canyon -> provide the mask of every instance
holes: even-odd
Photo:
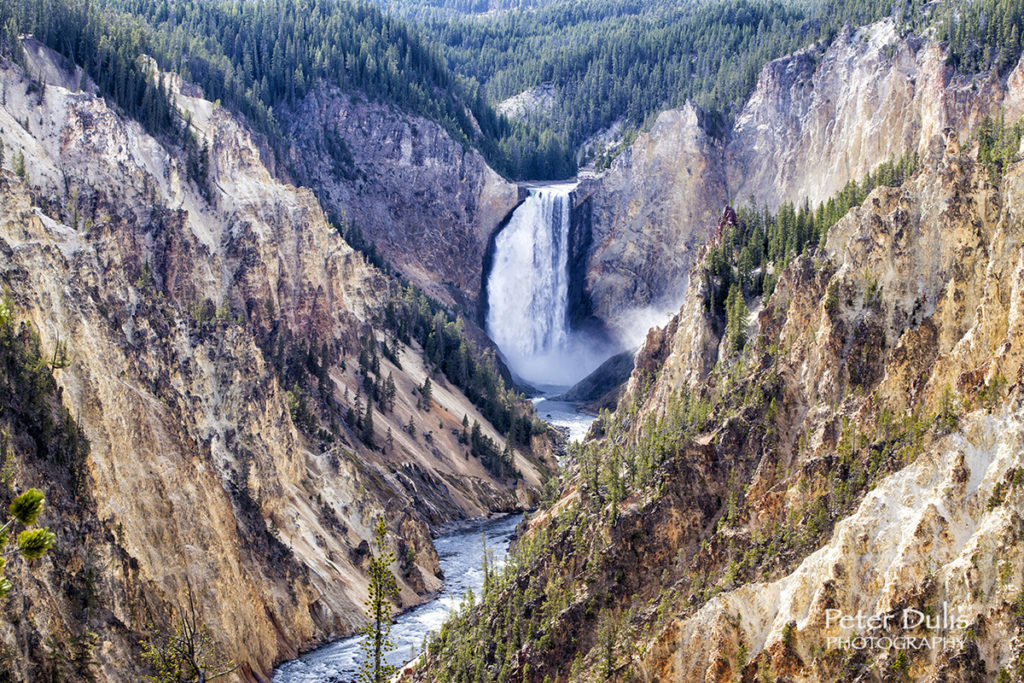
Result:
[[[77,425],[88,451],[67,475],[80,484],[49,493],[48,523],[58,535],[59,552],[32,568],[10,567],[23,591],[4,607],[3,642],[18,679],[40,680],[46,660],[84,632],[94,633],[96,666],[104,680],[138,680],[140,672],[139,642],[156,630],[172,630],[178,608],[192,596],[215,647],[237,665],[236,680],[266,680],[275,663],[362,626],[370,532],[379,515],[387,519],[393,551],[401,559],[399,606],[415,605],[436,593],[442,582],[431,535],[461,520],[533,507],[553,462],[544,432],[512,454],[515,476],[494,476],[463,443],[464,419],[480,425],[483,438],[506,441],[459,389],[437,377],[426,405],[419,391],[430,371],[419,348],[402,343],[381,323],[384,306],[401,290],[344,241],[311,191],[278,180],[269,148],[228,112],[173,76],[163,76],[209,154],[208,175],[197,184],[182,158],[99,98],[88,79],[39,43],[25,41],[27,71],[7,62],[0,71],[0,121],[5,151],[0,222],[1,278],[15,324],[37,336],[41,356],[66,347],[69,364],[53,370],[55,386],[40,410]],[[16,434],[11,446],[20,456],[7,485],[49,487],[64,470],[31,450],[32,439]],[[394,382],[390,409],[369,405],[367,382]],[[343,415],[373,411],[375,447]],[[360,370],[361,353],[380,368]],[[83,613],[77,595],[93,596]],[[307,379],[285,385],[285,375]]]
[[[46,522],[59,537],[52,556],[6,570],[16,588],[2,609],[0,662],[14,680],[43,680],[60,655],[85,643],[102,680],[138,680],[146,671],[139,643],[174,628],[176,613],[193,598],[215,648],[239,667],[227,680],[267,681],[278,664],[361,628],[373,524],[386,519],[402,609],[433,599],[445,581],[433,539],[472,519],[541,508],[518,531],[510,570],[478,602],[459,611],[405,677],[445,681],[468,651],[483,679],[630,680],[854,680],[887,670],[913,679],[971,680],[972,671],[1022,668],[1021,409],[1024,168],[1018,162],[996,175],[978,159],[977,127],[994,113],[1013,123],[1024,114],[1024,68],[966,77],[948,64],[942,46],[884,20],[767,64],[730,130],[718,131],[695,104],[662,112],[606,169],[563,184],[510,183],[440,124],[330,85],[313,88],[284,112],[283,152],[193,85],[146,62],[186,118],[200,157],[146,130],[100,96],[85,72],[26,36],[24,65],[0,63],[0,248],[11,411],[1,414],[4,495],[32,485],[47,489]],[[878,186],[808,250],[770,268],[775,290],[740,302],[751,311],[738,352],[708,260],[737,223],[735,208],[823,203],[882,164],[912,153],[920,164],[902,186]],[[929,652],[857,651],[829,639],[863,635],[833,624],[829,614],[934,614],[945,606],[966,617],[968,629],[937,628],[952,644]],[[579,443],[567,447],[510,381],[566,388],[606,358],[623,384],[593,376],[574,392],[607,408]],[[453,378],[485,372],[490,396]],[[907,627],[873,634],[922,637],[928,629]],[[414,341],[406,328],[419,324],[433,344]],[[451,368],[436,344],[454,337]]]
[[[665,324],[648,331],[617,409],[602,416],[564,463],[559,492],[534,514],[514,553],[516,566],[473,606],[456,615],[405,674],[406,680],[455,681],[467,671],[508,680],[720,681],[789,680],[1015,681],[1024,669],[1024,557],[1021,553],[1021,380],[1022,241],[1020,136],[1008,138],[1008,166],[990,166],[977,130],[988,114],[1020,118],[1020,65],[1001,78],[961,76],[947,65],[940,46],[895,34],[891,22],[845,32],[823,53],[812,50],[769,64],[725,145],[702,133],[696,108],[666,114],[600,177],[582,183],[592,189],[596,253],[629,254],[618,237],[601,237],[601,187],[643,164],[663,169],[659,185],[647,173],[639,186],[656,198],[681,187],[680,198],[707,190],[669,161],[705,163],[708,148],[724,160],[716,179],[751,195],[755,206],[826,200],[885,160],[916,152],[916,169],[908,179],[875,187],[802,253],[766,267],[776,279],[771,291],[739,300],[750,314],[735,332],[714,258],[737,259],[742,219],[721,205],[701,206],[707,221],[695,237],[675,223],[652,236],[658,220],[643,213],[664,205],[632,197],[617,208],[636,225],[632,266],[612,282],[625,283],[669,253],[691,266],[676,264],[680,304]],[[643,249],[675,239],[678,251]],[[692,134],[657,135],[678,125]],[[638,305],[657,300],[646,292],[635,295]],[[467,657],[469,645],[488,643]]]

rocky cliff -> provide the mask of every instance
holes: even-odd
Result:
[[[860,29],[845,28],[825,51],[816,46],[766,65],[759,77],[756,89],[738,117],[726,150],[726,170],[729,196],[737,201],[776,208],[784,202],[819,204],[835,194],[850,180],[859,180],[879,164],[910,151],[924,152],[930,141],[950,127],[960,136],[975,128],[983,116],[998,107],[1006,94],[1006,84],[998,79],[965,77],[946,64],[943,46],[915,36],[899,36],[891,19]]]
[[[930,169],[900,188],[880,188],[832,230],[822,253],[791,265],[758,322],[761,373],[768,369],[769,423],[763,435],[747,409],[734,418],[745,426],[724,424],[709,444],[721,457],[730,434],[749,432],[739,452],[754,456],[745,466],[730,456],[723,466],[750,472],[749,482],[722,497],[726,505],[705,518],[717,528],[696,561],[720,553],[724,578],[680,614],[654,626],[654,647],[635,661],[636,669],[656,680],[725,680],[731,676],[784,675],[791,680],[851,680],[873,671],[913,680],[982,680],[1002,670],[1019,676],[1024,560],[1018,550],[1022,504],[1020,496],[1021,365],[1019,305],[1022,300],[1019,206],[1024,168],[1015,166],[999,187],[991,185],[984,170],[956,151],[932,160]],[[672,387],[709,377],[681,351],[694,348],[694,325],[682,318],[646,407],[661,412]],[[825,542],[804,558],[786,538],[790,524],[811,524],[818,514],[837,520]],[[928,647],[892,645],[899,638],[936,638]],[[861,613],[865,621],[840,620]]]
[[[989,76],[965,77],[946,64],[942,46],[921,37],[900,35],[890,19],[864,28],[843,30],[827,48],[816,46],[767,64],[760,73],[754,92],[722,140],[711,139],[702,129],[699,112],[693,106],[661,113],[653,127],[617,158],[608,172],[584,183],[592,197],[595,240],[586,276],[596,311],[623,338],[641,339],[649,321],[664,322],[664,312],[679,307],[687,273],[701,244],[709,237],[719,211],[727,201],[776,209],[783,202],[817,204],[883,163],[913,151],[922,152],[949,127],[962,139],[986,115],[1003,106],[1011,121],[1024,114],[1024,69],[1019,66],[1005,79]]]
[[[752,300],[748,340],[737,354],[713,298],[717,284],[703,265],[692,271],[685,304],[667,326],[651,331],[617,412],[597,422],[587,443],[572,452],[558,499],[531,520],[514,566],[475,609],[467,609],[439,636],[411,678],[450,681],[463,671],[462,646],[497,631],[472,665],[510,680],[793,681],[852,680],[1016,680],[1024,671],[1024,556],[1022,552],[1022,360],[1024,163],[1011,166],[1002,179],[975,161],[977,144],[963,149],[953,134],[928,146],[919,173],[899,187],[879,187],[831,228],[823,245],[789,262],[767,301]]]
[[[323,89],[312,92],[287,116],[294,145],[289,164],[298,182],[313,189],[329,214],[354,225],[390,264],[423,290],[443,301],[456,303],[468,311],[475,311],[481,284],[481,270],[490,234],[520,199],[517,186],[502,179],[475,150],[453,140],[438,124],[334,90]]]
[[[665,312],[678,307],[672,289],[684,281],[697,249],[705,238],[704,231],[727,200],[726,181],[722,166],[720,145],[702,130],[697,109],[691,106],[684,109],[662,112],[650,131],[644,133],[614,161],[609,171],[601,179],[583,181],[579,194],[590,198],[593,241],[585,277],[595,315],[607,322],[623,347],[635,347],[651,324],[665,320]]]
[[[39,441],[16,440],[8,487],[41,486],[53,504],[45,520],[59,532],[59,550],[30,573],[21,572],[0,633],[14,680],[40,680],[51,675],[54,658],[96,633],[89,651],[103,680],[137,680],[141,677],[140,638],[172,627],[172,616],[191,590],[216,648],[239,666],[235,678],[264,681],[275,663],[328,639],[350,633],[364,621],[366,541],[378,515],[386,516],[404,605],[419,603],[440,585],[430,530],[451,521],[531,504],[545,475],[543,444],[514,456],[518,479],[497,478],[461,443],[462,417],[480,421],[484,435],[505,442],[464,395],[435,375],[433,398],[424,410],[415,390],[429,373],[419,349],[401,344],[379,321],[393,285],[338,236],[312,191],[280,183],[268,169],[269,150],[226,111],[170,77],[178,107],[191,115],[194,134],[208,154],[206,174],[189,174],[186,155],[122,117],[46,50],[28,43],[29,74],[50,74],[42,84],[8,62],[0,66],[0,125],[5,167],[0,178],[0,276],[15,319],[45,358],[66,343],[71,364],[53,371],[54,384],[36,413],[55,415],[88,442],[63,469],[38,457]],[[374,447],[367,446],[365,376],[394,381],[392,405],[373,416]],[[373,357],[380,370],[360,372],[361,351]],[[80,482],[68,492],[57,476]]]

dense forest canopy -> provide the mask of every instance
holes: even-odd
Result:
[[[493,104],[541,84],[554,87],[553,107],[526,117],[519,125],[550,135],[560,143],[572,164],[577,147],[592,135],[620,121],[635,129],[653,114],[691,99],[717,118],[721,128],[729,114],[739,108],[750,93],[762,64],[818,39],[832,27],[811,20],[808,10],[781,2],[753,0],[659,3],[648,0],[595,0],[591,2],[557,2],[535,11],[507,12],[485,20],[471,17],[429,21],[423,29],[443,44],[452,67],[481,84],[486,99]],[[513,138],[503,150],[515,163],[524,155]]]
[[[381,6],[397,11],[401,16],[420,19],[448,17],[462,15],[486,15],[515,10],[527,10],[539,8],[560,0],[376,0]]]
[[[380,0],[395,11],[418,19],[424,31],[442,45],[451,68],[477,83],[491,106],[532,88],[544,87],[551,101],[512,124],[512,133],[499,142],[502,156],[519,175],[549,177],[574,165],[579,158],[600,156],[599,142],[582,151],[593,136],[617,124],[626,140],[661,111],[691,100],[703,109],[709,133],[724,134],[754,88],[758,74],[766,62],[815,43],[825,47],[845,25],[858,26],[893,15],[901,32],[935,29],[935,37],[950,43],[952,62],[966,71],[1005,70],[1019,55],[1023,3],[1018,0],[950,1],[803,0],[795,3],[769,0],[612,0],[468,3],[461,0]],[[539,141],[545,151],[540,160],[529,157],[533,149],[521,146]],[[492,10],[483,16],[477,12],[484,3]]]
[[[456,139],[480,149],[491,165],[510,178],[564,178],[576,172],[581,147],[598,156],[593,136],[616,125],[625,139],[664,109],[692,100],[703,109],[709,133],[724,134],[754,87],[759,70],[769,60],[814,43],[827,44],[845,24],[860,25],[894,14],[902,31],[933,29],[937,37],[950,43],[950,63],[965,71],[1007,70],[1020,56],[1024,0],[950,0],[946,2],[854,0],[675,0],[379,0],[375,3],[353,0],[0,0],[0,21],[6,53],[16,52],[16,35],[30,33],[83,66],[105,94],[156,133],[182,135],[188,126],[176,121],[165,90],[140,64],[141,53],[203,88],[206,96],[241,114],[281,152],[286,146],[277,117],[322,83],[340,86],[441,123]],[[538,86],[548,86],[550,105],[510,120],[496,111],[500,101]]]

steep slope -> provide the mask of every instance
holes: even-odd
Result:
[[[74,90],[75,79],[31,82],[18,67],[5,62],[0,73],[5,98],[0,117],[7,169],[25,168],[24,179],[4,170],[0,219],[0,272],[16,318],[37,331],[44,356],[66,341],[72,363],[55,371],[56,394],[89,439],[83,487],[88,492],[82,545],[69,566],[109,567],[98,590],[99,613],[68,603],[75,590],[52,559],[44,561],[41,584],[25,588],[21,599],[35,604],[33,620],[16,618],[26,610],[10,603],[4,646],[37,669],[15,674],[31,681],[47,675],[41,643],[52,636],[56,650],[71,636],[94,630],[100,637],[92,653],[105,680],[140,678],[139,639],[151,625],[162,631],[190,589],[217,648],[240,666],[237,677],[261,681],[277,661],[361,625],[369,531],[379,514],[388,520],[404,606],[419,602],[439,585],[430,528],[490,511],[520,509],[534,499],[545,474],[543,438],[533,452],[514,453],[515,477],[495,477],[462,442],[463,417],[480,422],[484,436],[504,441],[463,394],[436,376],[432,402],[412,394],[429,373],[418,350],[402,344],[381,322],[393,285],[340,238],[311,192],[279,183],[263,163],[270,151],[227,112],[171,78],[172,92],[210,155],[199,187],[186,174],[187,159],[124,119],[88,87]],[[30,43],[29,74],[64,70],[59,58]],[[46,479],[18,482],[49,487]],[[390,375],[394,392],[381,390]]]
[[[933,140],[919,174],[899,188],[881,187],[831,229],[824,247],[791,260],[767,302],[749,301],[759,311],[738,354],[712,299],[719,284],[703,266],[693,271],[685,304],[665,329],[652,330],[617,412],[599,421],[589,442],[574,452],[557,501],[533,519],[509,570],[475,606],[464,609],[434,641],[413,678],[432,681],[455,680],[468,669],[509,680],[775,680],[981,680],[1005,668],[1008,681],[1023,672],[1024,556],[1020,553],[1022,407],[1021,307],[1024,297],[1020,203],[1024,194],[1024,166],[1017,164],[998,183],[952,138]],[[929,648],[891,646],[897,637],[939,637]],[[487,642],[476,659],[466,659],[464,647],[478,638]],[[854,636],[886,637],[868,646]],[[876,621],[856,623],[857,612]]]
[[[708,603],[654,628],[656,646],[635,665],[655,680],[691,680],[770,671],[797,680],[852,679],[874,669],[919,680],[1020,670],[1019,621],[1024,560],[1019,551],[1020,484],[1021,392],[1021,239],[1019,208],[1024,167],[1014,167],[998,189],[991,186],[983,169],[953,152],[903,188],[878,190],[833,229],[816,270],[806,259],[790,267],[758,322],[759,331],[781,348],[772,368],[783,385],[774,397],[780,441],[774,449],[768,441],[748,483],[712,540],[729,544],[732,579],[718,582]],[[772,546],[786,554],[785,535],[796,511],[809,524],[817,499],[838,523],[825,544],[794,566],[792,556],[773,571]],[[670,357],[646,406],[657,412],[668,387],[678,383],[687,364]],[[935,422],[904,425],[898,449],[889,445],[902,415],[925,416],[934,410]],[[936,647],[899,649],[881,638],[940,638]],[[888,615],[890,626],[840,623],[837,615]],[[867,480],[871,492],[854,505],[859,478]],[[922,615],[948,614],[950,619],[919,623]],[[846,640],[855,636],[875,637],[878,646]],[[680,333],[675,348],[689,347],[688,334]],[[878,479],[878,468],[896,473]]]
[[[1023,69],[1020,65],[1005,78],[990,74],[966,76],[947,65],[943,46],[922,37],[900,35],[891,18],[860,29],[845,28],[826,48],[815,46],[769,63],[761,70],[755,90],[720,143],[703,133],[699,114],[692,106],[662,113],[653,127],[613,162],[609,171],[586,184],[593,203],[594,246],[588,263],[587,278],[595,308],[622,338],[642,334],[649,316],[632,313],[671,310],[679,306],[686,276],[699,246],[710,237],[714,217],[726,201],[775,209],[784,203],[817,205],[882,163],[912,151],[925,152],[932,139],[950,128],[961,138],[1002,105],[1012,121],[1024,111]]]
[[[480,291],[484,253],[491,233],[519,200],[519,189],[492,170],[478,152],[455,141],[437,124],[420,117],[402,114],[389,106],[364,101],[325,87],[308,94],[288,117],[287,134],[294,144],[289,164],[298,182],[313,189],[330,215],[344,218],[390,264],[423,290],[442,301],[459,303],[466,311],[475,311]]]
[[[585,276],[595,315],[608,323],[624,347],[634,347],[651,324],[663,322],[665,312],[676,308],[672,289],[684,281],[698,248],[707,237],[702,233],[728,199],[720,146],[703,131],[697,109],[690,106],[661,113],[650,131],[644,133],[614,161],[609,171],[600,179],[583,181],[580,193],[590,201],[593,241]]]
[[[909,151],[924,151],[931,140],[949,127],[959,135],[976,127],[984,115],[994,110],[1006,95],[1006,85],[997,78],[964,76],[947,64],[943,46],[915,36],[901,37],[891,19],[859,29],[846,27],[825,51],[815,47],[769,63],[761,72],[756,89],[738,117],[725,154],[729,195],[742,203],[766,204],[773,210],[784,202],[817,204],[836,194],[849,181],[861,178],[885,160],[897,158]]]

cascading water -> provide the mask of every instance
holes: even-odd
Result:
[[[568,306],[569,284],[569,240],[574,184],[559,184],[530,188],[528,197],[515,211],[507,225],[496,238],[493,262],[487,283],[488,295],[487,331],[502,352],[512,371],[522,379],[536,385],[571,385],[596,366],[588,353],[570,331]]]

